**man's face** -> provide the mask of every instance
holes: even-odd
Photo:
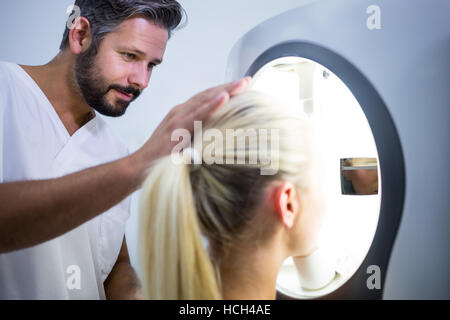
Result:
[[[168,31],[141,17],[134,17],[124,21],[117,30],[108,34],[101,42],[96,56],[92,46],[78,57],[75,63],[75,78],[84,98],[89,105],[103,115],[117,117],[123,115],[130,103],[136,99],[149,83],[153,67],[162,62],[168,39]]]

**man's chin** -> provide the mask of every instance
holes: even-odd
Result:
[[[92,106],[97,112],[105,116],[112,117],[119,117],[124,115],[125,114],[128,107],[128,105],[124,106]]]

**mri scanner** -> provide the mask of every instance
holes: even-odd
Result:
[[[278,299],[450,299],[450,175],[449,171],[450,73],[450,1],[400,0],[318,0],[271,18],[248,32],[235,44],[229,57],[226,80],[231,81],[247,75],[254,76],[253,89],[294,99],[318,127],[323,145],[326,198],[326,217],[321,232],[319,249],[308,258],[289,258],[283,265],[277,279]],[[359,172],[377,182],[364,192],[348,177]]]

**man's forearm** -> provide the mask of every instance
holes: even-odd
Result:
[[[142,293],[140,284],[137,276],[133,268],[130,263],[122,262],[115,265],[107,279],[105,280],[104,285],[106,297],[109,300],[138,300],[142,299]]]
[[[142,171],[133,161],[132,156],[117,161],[91,168],[59,178],[50,180],[17,182],[0,184],[0,254],[36,245],[61,235],[75,228],[112,207],[124,199],[139,187],[143,178]]]
[[[218,108],[226,103],[233,96],[249,87],[251,82],[250,77],[235,82],[215,87],[198,94],[183,104],[174,107],[164,119],[147,142],[136,152],[131,156],[112,163],[84,170],[58,179],[0,184],[0,253],[16,250],[32,246],[54,238],[71,230],[110,208],[125,198],[139,187],[145,177],[145,171],[153,160],[170,154],[173,148],[178,142],[171,140],[173,131],[180,128],[188,129],[191,133],[194,128],[194,120],[200,121],[206,119]]]

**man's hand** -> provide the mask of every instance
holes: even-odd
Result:
[[[171,142],[171,136],[174,130],[179,129],[186,129],[192,133],[194,128],[194,121],[201,121],[207,118],[217,109],[229,101],[231,97],[249,88],[251,81],[251,77],[247,77],[236,82],[226,84],[209,89],[196,95],[188,101],[173,108],[161,123],[147,142],[134,154],[130,156],[134,158],[137,167],[146,170],[153,160],[169,155],[174,146],[179,142]]]
[[[230,97],[248,88],[250,83],[250,77],[237,82],[223,85],[205,91],[195,96],[187,102],[176,107],[169,113],[151,137],[142,148],[130,156],[105,164],[90,168],[54,179],[0,183],[0,254],[33,246],[55,238],[75,228],[88,221],[117,204],[139,188],[152,161],[169,154],[176,143],[171,141],[171,136],[174,129],[183,128],[193,131],[194,120],[204,120],[215,110],[227,102]],[[121,263],[121,269],[127,265]]]

